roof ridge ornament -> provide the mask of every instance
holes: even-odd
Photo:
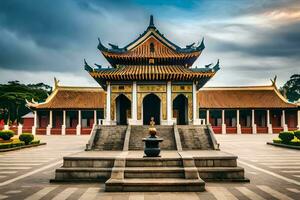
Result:
[[[212,68],[214,72],[216,72],[220,69],[219,62],[219,58],[216,64],[215,64],[213,68]]]
[[[100,51],[104,51],[102,50],[107,51],[108,49],[108,48],[104,46],[101,42],[100,38],[98,36],[98,45],[97,47]]]
[[[277,75],[275,75],[274,79],[269,79],[271,80],[272,86],[273,86],[277,87],[276,86]]]
[[[101,69],[102,67],[103,66],[96,63],[93,64],[99,68],[97,69]]]
[[[199,46],[195,49],[200,50],[201,50],[201,51],[205,49],[204,38],[205,37],[203,37],[201,42]]]
[[[86,59],[84,59],[84,67],[87,72],[91,72],[95,70],[89,65],[88,64],[86,61]]]
[[[59,86],[59,82],[60,82],[55,76],[54,79],[54,90],[56,90]]]
[[[154,24],[154,20],[153,15],[150,15],[150,20],[148,28],[156,28]]]

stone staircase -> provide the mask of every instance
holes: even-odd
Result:
[[[114,125],[110,126],[99,126],[96,131],[95,137],[94,139],[93,150],[122,150],[123,148],[124,140],[127,127],[128,126],[117,126]]]
[[[105,190],[111,192],[122,191],[124,192],[141,191],[145,192],[170,191],[178,192],[183,191],[204,191],[205,182],[200,178],[197,172],[197,176],[192,178],[187,178],[185,174],[185,170],[183,161],[180,157],[176,158],[161,158],[158,157],[154,158],[127,158],[123,160],[124,164],[124,169],[117,172],[116,178],[112,172],[111,178],[105,183]],[[117,177],[122,173],[122,179]],[[118,169],[120,169],[120,165],[119,164]]]
[[[83,152],[64,157],[63,166],[55,170],[55,178],[50,182],[75,182],[79,181],[98,182],[105,182],[105,190],[113,192],[116,191],[120,192],[142,191],[146,192],[157,191],[204,191],[205,181],[215,181],[246,182],[250,181],[244,175],[244,169],[237,166],[237,157],[231,154],[219,151],[204,150],[200,151],[189,151],[183,152],[171,151],[163,153],[161,157],[143,157],[143,151],[124,152],[120,151],[106,152],[93,151]]]
[[[173,126],[161,125],[160,125],[155,126],[155,127],[157,131],[157,136],[164,139],[164,140],[160,145],[161,149],[164,150],[177,150],[175,141],[174,132]],[[149,126],[139,126],[135,125],[137,126],[131,126],[131,130],[129,144],[129,150],[143,150],[144,148],[144,144],[142,140],[144,138],[148,136],[148,130]]]
[[[212,150],[213,148],[211,139],[208,131],[209,131],[207,127],[205,126],[199,126],[191,125],[179,126],[178,124],[178,130],[180,137],[182,148],[184,150]]]

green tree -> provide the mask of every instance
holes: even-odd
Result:
[[[291,102],[296,102],[300,100],[300,74],[293,74],[288,81],[280,88],[280,92]]]
[[[6,84],[0,84],[0,110],[1,112],[0,119],[4,119],[6,124],[15,121],[20,122],[22,116],[31,111],[26,106],[26,100],[24,99],[30,100],[34,99],[35,101],[40,102],[45,101],[45,100],[51,92],[52,88],[44,83],[32,84],[27,84],[29,85],[22,84],[18,81],[10,81]]]

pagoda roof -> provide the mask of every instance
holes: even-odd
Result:
[[[211,69],[205,69],[197,70],[185,68],[180,65],[173,65],[175,66],[167,65],[142,65],[138,66],[134,65],[130,65],[128,66],[118,66],[118,68],[110,68],[100,69],[89,72],[92,77],[110,80],[172,80],[191,81],[198,78],[205,77],[211,77],[216,73]]]
[[[105,94],[102,88],[98,87],[80,87],[60,86],[57,85],[51,95],[47,98],[45,102],[41,103],[34,102],[33,99],[31,103],[27,101],[27,106],[33,110],[38,109],[63,109],[67,110],[78,109],[87,109],[85,110],[104,108]]]
[[[199,83],[198,87],[203,86],[210,78],[214,76],[219,69],[219,60],[213,67],[207,66],[204,68],[187,68],[181,65],[119,65],[115,68],[103,68],[99,65],[96,64],[97,68],[93,68],[88,65],[85,60],[85,70],[105,89],[106,81],[149,81],[157,81],[161,80],[168,81],[168,80],[175,81],[195,81]]]
[[[107,49],[101,42],[99,38],[98,48],[109,62],[111,63],[113,67],[117,64],[123,63],[118,59],[143,58],[159,58],[182,59],[187,60],[193,58],[192,61],[183,61],[186,65],[191,66],[196,59],[198,58],[202,51],[205,47],[203,38],[202,42],[195,46],[195,43],[188,45],[184,48],[178,46],[169,40],[162,34],[159,31],[155,26],[153,22],[153,17],[151,14],[150,18],[150,22],[148,28],[135,40],[124,47],[121,48],[113,44],[108,44],[112,47]],[[154,44],[154,51],[149,50],[150,44]]]
[[[203,88],[198,91],[198,104],[199,108],[208,109],[247,109],[251,108],[255,109],[278,108],[297,108],[298,106],[297,104],[289,103],[287,99],[282,96],[278,90],[275,84],[265,86],[256,86],[234,87],[209,87]]]

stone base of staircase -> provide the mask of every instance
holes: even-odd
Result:
[[[108,180],[105,184],[105,191],[110,192],[200,192],[205,191],[205,183],[203,180],[199,179],[180,179],[172,178],[164,179],[158,178],[152,179],[146,178],[148,179],[130,179],[118,180],[112,179]]]
[[[243,181],[250,181],[244,177],[244,169],[237,166],[237,156],[220,151],[202,150],[196,151],[161,151],[161,157],[149,158],[143,158],[143,151],[87,151],[65,157],[62,168],[56,169],[55,178],[50,182],[67,182],[88,181],[105,182],[105,190],[111,192],[116,192],[127,191],[125,192],[142,191],[146,192],[155,191],[176,191],[180,192],[185,191],[205,191],[205,181]]]

